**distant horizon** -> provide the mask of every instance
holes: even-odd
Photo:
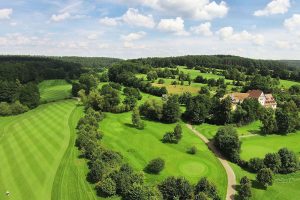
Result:
[[[33,0],[29,1],[19,0],[0,1],[0,54],[63,56],[71,56],[94,57],[100,55],[127,59],[145,57],[163,57],[185,55],[202,55],[229,54],[256,59],[289,60],[300,59],[300,0],[246,0],[242,1],[228,0],[99,0]]]
[[[118,57],[102,56],[93,56],[67,55],[45,55],[23,54],[0,54],[0,56],[22,56],[41,57],[74,57],[93,58],[111,58],[123,60],[141,59],[150,58],[162,58],[173,57],[192,56],[217,56],[221,55],[228,56],[233,56],[250,59],[259,60],[264,60],[283,61],[300,61],[300,57],[299,59],[278,59],[258,58],[254,58],[243,56],[227,54],[187,54],[179,55],[171,56],[173,55],[163,56],[150,56],[131,58],[122,58]]]

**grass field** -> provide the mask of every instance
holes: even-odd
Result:
[[[70,123],[74,118],[75,101],[71,100],[42,105],[35,109],[24,114],[12,117],[0,117],[0,154],[1,158],[0,167],[0,199],[5,199],[5,192],[9,191],[11,194],[8,199],[16,200],[19,199],[29,199],[33,200],[38,199],[51,199],[52,186],[56,172],[63,156],[69,144],[70,132]]]
[[[289,88],[294,85],[300,85],[300,83],[298,82],[287,80],[280,80],[280,86],[284,88]]]
[[[71,91],[72,85],[68,83],[64,80],[48,80],[41,82],[39,85],[40,94],[41,98],[41,102],[49,102],[64,99],[69,98],[71,94]]]
[[[191,86],[185,85],[172,85],[162,84],[152,83],[152,85],[157,87],[161,87],[165,86],[169,94],[181,94],[185,92],[190,92],[192,94],[197,94],[199,92],[200,88],[199,86],[199,88]]]
[[[146,121],[146,126],[144,130],[137,130],[131,126],[131,113],[115,114],[107,114],[105,119],[100,124],[100,129],[104,132],[103,143],[107,147],[115,150],[121,152],[124,157],[125,161],[129,162],[135,169],[141,171],[151,159],[159,157],[163,158],[167,165],[160,175],[152,175],[146,174],[145,176],[147,184],[154,184],[159,182],[168,176],[184,176],[193,183],[196,183],[201,177],[206,176],[211,180],[216,183],[222,197],[225,197],[225,193],[227,185],[226,174],[220,163],[208,149],[206,145],[201,141],[183,124],[183,137],[179,144],[163,144],[160,140],[167,131],[171,131],[175,126],[154,122]],[[187,149],[195,144],[199,151],[196,155],[190,155],[186,153]]]
[[[61,162],[57,171],[55,177],[53,184],[51,198],[53,200],[70,200],[74,199],[79,200],[91,200],[100,199],[96,194],[93,185],[89,184],[86,180],[86,175],[88,171],[88,168],[85,160],[79,158],[80,152],[75,146],[76,134],[75,128],[80,117],[83,116],[83,107],[77,107],[72,113],[68,121],[70,129],[70,138],[67,150],[62,158]]]

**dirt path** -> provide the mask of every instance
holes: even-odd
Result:
[[[187,123],[187,127],[191,130],[192,130],[194,134],[200,138],[208,147],[215,155],[221,163],[225,170],[227,175],[227,182],[228,180],[227,189],[226,200],[233,200],[234,198],[235,192],[236,192],[234,188],[236,184],[236,177],[233,170],[226,159],[222,156],[218,149],[203,135],[193,128],[192,125],[188,124]]]

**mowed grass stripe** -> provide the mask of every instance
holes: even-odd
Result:
[[[27,136],[27,134],[12,134],[16,143],[16,147],[19,148],[22,153],[22,154],[19,155],[22,156],[24,160],[24,164],[22,167],[26,166],[26,171],[31,171],[32,177],[33,178],[41,184],[42,184],[44,179],[45,179],[45,171],[40,164],[45,160],[41,159],[39,159],[43,156],[40,156],[38,152],[39,152],[35,145],[32,141],[30,137]],[[36,158],[39,157],[41,157],[40,158]]]
[[[31,175],[24,172],[22,171],[26,170],[26,165],[24,165],[26,162],[22,156],[19,156],[23,154],[23,152],[19,149],[17,144],[11,139],[7,141],[5,142],[7,142],[3,149],[4,151],[4,155],[7,159],[7,164],[8,170],[6,174],[6,178],[11,178],[12,184],[17,187],[17,191],[9,187],[6,188],[6,190],[9,190],[13,195],[16,191],[16,199],[26,199],[31,198],[35,199],[36,197],[34,193],[33,192],[33,188],[30,187],[29,180],[31,180]],[[10,155],[10,157],[6,157],[6,155]],[[29,195],[31,193],[34,195]]]
[[[71,135],[68,148],[63,158],[57,171],[53,185],[52,194],[52,200],[66,200],[70,199],[83,200],[93,200],[100,199],[96,194],[93,185],[89,184],[86,180],[86,174],[88,170],[85,160],[79,158],[80,153],[75,146],[76,134],[75,130],[78,121],[81,116],[83,116],[83,107],[77,107],[72,113],[69,119],[69,124]]]
[[[52,186],[55,174],[68,143],[70,131],[68,127],[67,119],[71,112],[75,107],[76,101],[70,100],[47,104],[41,106],[36,109],[15,117],[1,118],[8,123],[4,123],[3,134],[0,143],[0,153],[2,160],[0,163],[0,177],[5,177],[0,186],[0,194],[4,194],[7,190],[11,192],[9,199],[13,200],[24,199],[36,200],[43,199],[47,200],[51,199],[51,194]]]

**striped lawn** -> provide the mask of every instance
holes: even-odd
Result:
[[[39,84],[39,88],[41,97],[41,102],[49,102],[64,99],[69,98],[71,95],[71,90],[72,86],[64,80],[47,80],[45,81],[44,81]]]
[[[73,126],[76,119],[78,120],[79,111],[75,109],[76,107],[75,101],[70,100],[53,103],[40,106],[38,108],[21,115],[10,117],[0,117],[0,155],[1,159],[0,166],[0,199],[8,199],[15,200],[19,199],[38,200],[42,199],[44,200],[51,199],[51,194],[53,182],[62,158],[69,144],[70,134],[70,128],[74,128]],[[5,198],[5,191],[9,191],[11,195]]]

